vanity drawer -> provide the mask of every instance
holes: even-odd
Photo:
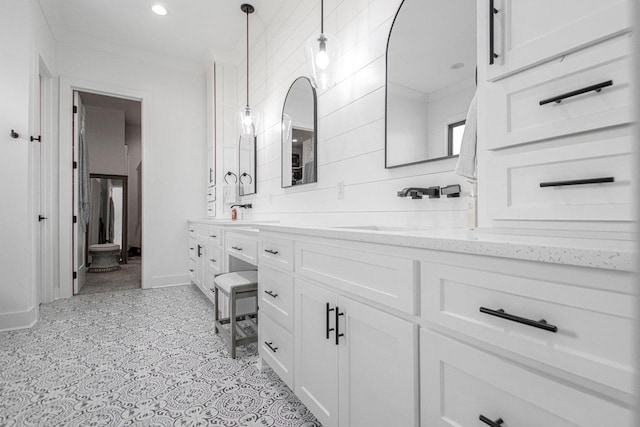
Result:
[[[208,270],[211,274],[216,275],[223,273],[222,261],[223,263],[223,252],[222,248],[217,247],[213,246],[209,246],[207,249],[207,266]]]
[[[196,240],[194,239],[190,239],[189,242],[189,255],[190,259],[195,260],[199,257],[197,253],[198,249],[198,244]]]
[[[360,297],[375,301],[408,313],[417,314],[416,279],[417,261],[393,256],[391,247],[375,247],[381,252],[374,252],[372,247],[363,245],[359,248],[346,248],[301,241],[296,243],[295,261],[297,273],[301,276],[315,280],[351,293]]]
[[[421,417],[421,426],[486,426],[479,418],[481,414],[494,422],[501,418],[506,426],[530,427],[621,426],[632,426],[633,413],[626,407],[541,375],[497,357],[422,328],[420,338],[421,395],[430,397],[422,400]]]
[[[218,227],[215,227],[207,225],[200,225],[197,229],[198,234],[198,238],[202,241],[207,242],[207,244],[212,246],[221,247],[222,245],[222,229]]]
[[[293,390],[293,368],[294,346],[293,335],[279,325],[263,312],[259,312],[259,332],[258,339],[260,355],[288,386]]]
[[[293,271],[294,267],[293,256],[293,241],[270,236],[266,237],[261,237],[261,244],[260,261],[261,265],[266,264],[288,271]]]
[[[189,238],[191,239],[195,239],[196,237],[196,224],[190,223],[189,224]]]
[[[196,262],[194,259],[190,259],[189,262],[189,277],[191,281],[195,283],[196,281]]]
[[[539,66],[514,78],[504,80],[491,84],[491,90],[486,92],[486,142],[489,150],[547,139],[633,122],[632,97],[632,69],[629,54],[631,50],[631,37],[626,35],[571,54],[550,63]],[[539,105],[542,101],[609,81],[613,85],[602,88],[600,92],[592,91],[563,99],[560,103],[552,102]]]
[[[225,246],[226,250],[229,254],[249,263],[257,266],[257,248],[258,244],[257,240],[238,233],[228,232],[225,237]]]
[[[487,181],[492,184],[491,201],[488,207],[491,217],[496,220],[577,220],[600,221],[630,221],[634,219],[633,210],[633,195],[637,193],[632,167],[633,161],[632,150],[633,136],[627,135],[578,144],[503,156],[496,155],[487,157]],[[577,185],[541,186],[565,181],[572,182],[580,179],[613,178],[615,182],[609,182]]]
[[[294,282],[293,278],[287,274],[268,267],[261,263],[259,270],[259,280],[258,284],[259,306],[261,311],[267,314],[281,325],[290,331],[294,328],[293,305]]]
[[[631,394],[634,387],[633,331],[635,319],[633,310],[637,300],[631,295],[594,288],[594,282],[604,287],[630,284],[631,274],[612,271],[605,274],[586,268],[572,268],[564,273],[557,269],[558,279],[522,277],[536,267],[524,262],[499,261],[492,271],[477,270],[464,265],[466,258],[452,256],[450,261],[456,265],[422,261],[422,315],[424,319],[500,348]],[[497,263],[494,258],[483,262]],[[548,330],[553,326],[557,327],[557,331]],[[528,325],[519,321],[532,321]]]

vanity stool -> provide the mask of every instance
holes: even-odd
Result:
[[[106,243],[108,244],[95,244],[89,246],[89,254],[93,258],[89,268],[89,272],[101,273],[115,271],[121,268],[118,262],[118,257],[120,253],[120,245]]]
[[[222,274],[216,277],[214,281],[215,311],[215,324],[214,329],[216,333],[220,332],[222,337],[226,340],[229,347],[230,356],[234,359],[236,358],[236,346],[257,342],[257,313],[253,313],[240,316],[236,316],[236,302],[240,299],[250,298],[252,297],[257,299],[257,286],[258,282],[256,270],[249,270]],[[229,318],[220,319],[218,310],[219,304],[219,293],[221,292],[229,298]],[[252,324],[254,331],[249,331],[237,324],[237,320],[249,320]],[[228,331],[222,326],[227,324],[230,326]]]

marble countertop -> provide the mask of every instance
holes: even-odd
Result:
[[[464,229],[408,229],[388,227],[335,227],[296,225],[276,223],[255,223],[251,225],[263,231],[277,232],[380,244],[509,258],[550,263],[626,271],[636,271],[636,257],[634,251],[634,242],[622,241],[532,236],[493,233],[485,231],[477,232]]]

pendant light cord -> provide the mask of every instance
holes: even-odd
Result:
[[[323,14],[324,16],[323,9],[323,0],[321,0],[321,34],[325,33],[324,32],[323,21]]]
[[[246,50],[247,54],[246,75],[247,87],[246,102],[247,108],[249,105],[249,12],[247,9],[246,16],[246,21],[247,19],[246,28]]]

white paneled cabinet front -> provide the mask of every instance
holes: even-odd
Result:
[[[296,393],[325,426],[358,426],[389,425],[418,426],[417,325],[302,280],[296,280],[296,368],[295,375]]]
[[[487,18],[488,48],[486,61],[491,62],[490,54],[494,53],[492,62],[487,69],[487,78],[492,81],[589,45],[606,39],[629,30],[632,23],[631,2],[627,0],[565,0],[561,1],[551,0],[523,1],[515,0],[486,0],[478,3],[478,13]],[[491,32],[495,36],[491,45]]]

